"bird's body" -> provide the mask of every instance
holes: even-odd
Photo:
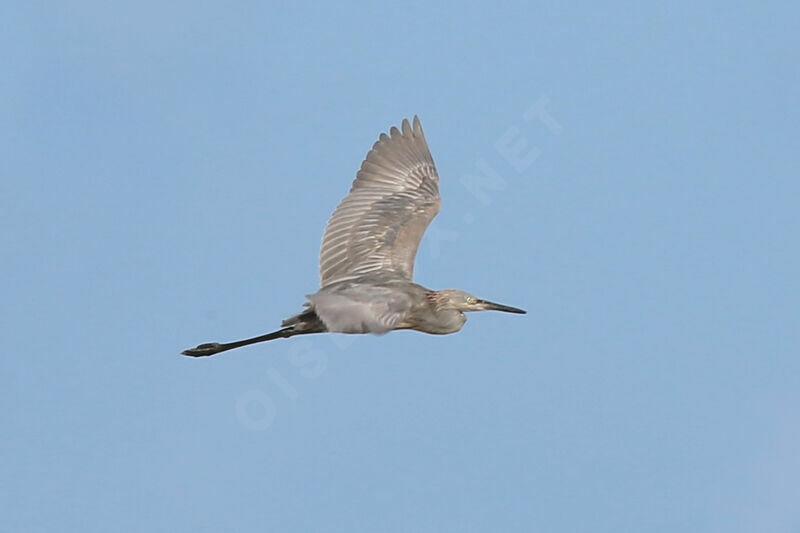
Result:
[[[397,278],[376,279],[374,275],[364,278],[336,282],[307,297],[314,311],[331,332],[350,333],[383,333],[398,329],[411,329],[436,334],[454,333],[460,330],[466,320],[463,312],[455,309],[438,309],[439,302],[436,291],[432,291],[418,284]]]
[[[356,334],[365,333],[383,334],[392,330],[409,329],[434,334],[447,334],[459,331],[466,321],[465,311],[493,310],[520,313],[524,310],[482,300],[462,291],[449,289],[437,291],[427,289],[412,280],[415,256],[423,233],[440,208],[439,179],[418,118],[414,117],[413,128],[407,119],[403,121],[402,131],[391,127],[390,135],[382,134],[362,164],[350,192],[334,211],[325,230],[320,255],[321,290],[308,296],[305,310],[283,321],[281,329],[265,335],[225,344],[209,343],[182,352],[190,356],[206,356],[253,343],[311,333],[332,332]]]

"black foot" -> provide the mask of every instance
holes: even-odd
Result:
[[[199,345],[195,348],[185,350],[181,353],[184,355],[194,357],[200,357],[213,355],[221,351],[222,344],[218,343],[207,343]]]

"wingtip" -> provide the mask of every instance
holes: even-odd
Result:
[[[411,120],[404,118],[401,122],[400,128],[393,126],[390,127],[388,135],[382,133],[379,138],[379,141],[383,141],[386,138],[392,138],[400,136],[407,137],[424,136],[424,135],[419,117],[415,113]]]

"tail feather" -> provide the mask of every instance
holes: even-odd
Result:
[[[294,326],[300,331],[304,331],[307,329],[315,329],[320,327],[324,328],[324,326],[313,308],[309,308],[282,321],[281,326],[284,327]]]

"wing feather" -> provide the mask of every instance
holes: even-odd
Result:
[[[419,119],[415,115],[412,126],[407,119],[402,121],[401,130],[392,126],[389,135],[382,133],[362,164],[349,193],[341,202],[332,215],[324,233],[320,254],[321,287],[376,271],[411,280],[416,253],[424,231],[440,209],[439,180]]]

